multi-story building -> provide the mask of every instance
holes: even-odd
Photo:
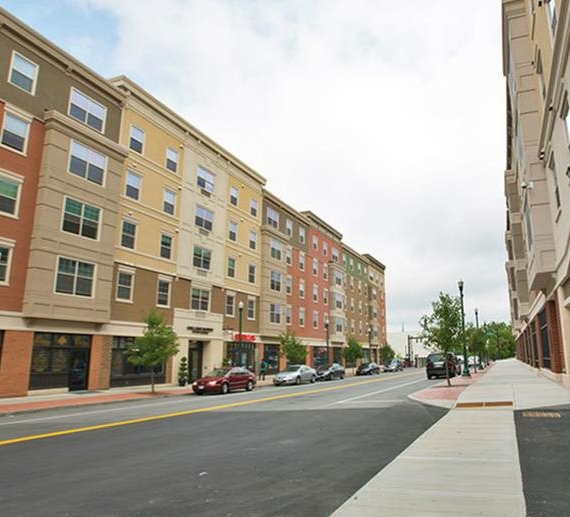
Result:
[[[568,65],[570,5],[568,1],[543,0],[502,0],[503,31],[503,67],[507,85],[507,159],[505,175],[505,190],[507,209],[507,225],[505,237],[508,260],[506,264],[513,329],[516,338],[518,357],[553,379],[570,388],[570,218],[567,213],[570,206],[570,193],[568,178],[570,167],[570,122],[568,88],[570,77]]]
[[[367,284],[368,296],[369,342],[372,351],[374,351],[373,356],[376,361],[380,361],[379,352],[379,348],[387,343],[387,332],[386,311],[385,288],[384,282],[385,272],[385,266],[368,253],[363,255],[367,262],[368,272]]]

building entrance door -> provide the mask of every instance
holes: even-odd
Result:
[[[77,390],[86,390],[88,385],[88,369],[90,348],[73,348],[69,350],[70,360],[70,365],[68,379],[68,388],[70,391]]]
[[[196,342],[190,341],[188,347],[188,360],[189,380],[189,384],[194,380],[202,377],[203,347],[203,342],[200,341]]]

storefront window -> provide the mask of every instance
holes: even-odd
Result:
[[[142,366],[136,366],[129,362],[127,358],[127,350],[130,345],[134,343],[135,337],[126,336],[114,336],[112,344],[111,371],[111,387],[138,385],[146,384],[150,383],[150,370]],[[165,370],[164,365],[154,368],[156,383],[165,383]]]
[[[264,346],[264,358],[268,365],[266,372],[268,374],[276,374],[279,370],[279,355],[280,345],[271,345],[269,344]]]
[[[312,347],[312,351],[313,367],[316,368],[322,365],[328,364],[328,349],[325,347]]]
[[[231,366],[241,366],[254,371],[255,363],[255,343],[246,343],[230,342],[227,346],[227,354],[226,356]]]

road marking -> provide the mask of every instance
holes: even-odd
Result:
[[[393,377],[383,377],[380,378],[321,388],[271,396],[258,399],[236,402],[158,415],[108,423],[63,430],[34,435],[29,435],[0,441],[0,446],[13,444],[36,440],[92,431],[101,430],[135,424],[163,420],[188,415],[208,412],[260,403],[312,394],[339,390],[371,383],[384,382],[393,379]],[[422,379],[408,384],[413,384],[425,380]],[[388,391],[397,387],[393,387],[383,391]],[[401,387],[407,384],[396,386]]]
[[[349,402],[374,395],[381,393],[387,392],[396,389],[414,384],[424,381],[423,377],[422,379],[406,383],[401,384],[394,386],[381,390],[346,399],[336,402],[330,405],[342,404],[348,402]]]

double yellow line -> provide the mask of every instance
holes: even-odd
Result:
[[[112,428],[146,422],[156,421],[171,418],[237,407],[311,394],[321,393],[331,391],[335,391],[365,384],[380,382],[390,380],[386,377],[376,379],[363,381],[356,383],[344,384],[336,386],[332,386],[311,390],[297,391],[290,393],[271,396],[258,399],[241,401],[202,408],[188,410],[140,418],[82,427],[33,435],[29,435],[11,439],[4,440],[0,440],[0,446],[30,441],[85,432]]]

